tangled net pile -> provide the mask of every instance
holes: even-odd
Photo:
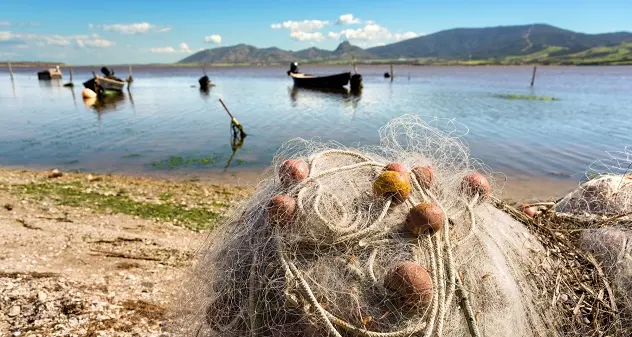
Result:
[[[609,279],[609,292],[616,293],[616,302],[610,305],[612,311],[617,312],[618,318],[617,324],[623,335],[628,335],[632,330],[632,299],[629,295],[632,291],[632,229],[632,147],[627,147],[620,151],[607,152],[609,158],[595,161],[590,166],[586,174],[588,180],[580,185],[576,190],[570,193],[556,204],[555,209],[559,216],[565,216],[575,221],[574,226],[580,235],[577,240],[581,249],[590,254],[600,263],[604,273]]]
[[[359,149],[348,149],[334,143],[321,143],[303,140],[289,141],[277,155],[274,176],[260,184],[255,194],[229,222],[214,233],[199,264],[192,296],[193,313],[187,324],[194,336],[354,336],[377,337],[424,336],[531,336],[550,335],[554,320],[547,304],[538,301],[538,286],[529,276],[536,267],[542,271],[542,260],[534,253],[542,247],[518,222],[487,204],[492,190],[483,168],[470,158],[466,147],[460,140],[460,127],[452,121],[433,120],[431,125],[414,116],[407,115],[393,120],[380,130],[381,145]]]
[[[595,161],[589,168],[586,175],[589,180],[582,184],[579,188],[559,202],[555,211],[576,215],[593,216],[623,216],[632,214],[632,147],[627,147],[622,151],[608,152],[609,159]]]

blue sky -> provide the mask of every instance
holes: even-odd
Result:
[[[250,0],[210,1],[123,1],[113,0],[97,2],[85,1],[55,1],[1,0],[0,5],[0,60],[51,60],[73,64],[166,63],[176,61],[199,50],[245,43],[260,47],[276,46],[284,49],[297,50],[314,46],[325,49],[333,49],[343,40],[365,47],[391,43],[403,39],[457,27],[477,27],[537,23],[548,23],[559,27],[587,33],[598,33],[616,31],[632,31],[632,0],[571,1],[564,0],[482,1],[470,0],[425,1],[323,0],[306,2],[281,0],[273,2]]]

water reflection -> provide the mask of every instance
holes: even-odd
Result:
[[[346,88],[309,88],[293,86],[294,87],[288,89],[289,94],[293,107],[297,107],[299,102],[305,104],[310,105],[322,100],[339,100],[355,109],[361,99],[362,89],[350,90]]]
[[[205,101],[209,101],[208,100],[210,93],[211,90],[210,87],[204,88],[200,87],[199,90],[200,97]]]
[[[13,77],[11,79],[12,89],[14,99],[16,96],[17,98],[15,84]]]
[[[76,101],[76,97],[74,87],[71,86],[69,87],[72,94],[74,106],[76,107],[77,105]]]
[[[62,87],[60,79],[53,79],[49,80],[39,80],[38,82],[40,87],[45,88],[60,88]]]
[[[110,111],[115,110],[123,105],[122,103],[125,101],[125,95],[121,92],[117,92],[102,96],[99,98],[94,97],[92,98],[84,98],[84,104],[88,107],[94,110],[98,115],[98,119],[101,120],[101,115],[106,112]]]
[[[128,95],[133,112],[136,113],[136,108],[134,103],[133,96],[129,87],[129,84],[127,88]]]
[[[238,133],[235,127],[231,127],[231,140],[230,140],[232,152],[224,168],[224,171],[227,171],[235,155],[239,149],[243,146],[246,136],[244,133],[243,136]]]

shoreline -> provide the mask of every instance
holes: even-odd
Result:
[[[619,63],[596,63],[592,62],[584,63],[566,63],[532,62],[515,63],[488,62],[484,60],[475,60],[469,61],[463,60],[459,60],[440,62],[430,62],[398,61],[376,60],[373,62],[355,62],[360,66],[382,66],[386,65],[424,67],[526,67],[530,66],[547,67],[583,67],[594,66],[603,67],[632,66],[632,60]],[[212,63],[208,64],[196,63],[186,63],[180,64],[176,63],[154,64],[108,64],[108,67],[126,67],[130,66],[134,67],[157,68],[185,68],[216,67],[220,68],[243,67],[272,67],[287,66],[287,63],[277,62],[272,63]],[[15,63],[11,62],[12,68],[17,68],[50,67],[58,65],[62,68],[89,68],[102,67],[104,64],[96,65],[75,65],[62,63],[44,62],[25,62]],[[314,66],[352,66],[351,61],[316,62],[299,60],[299,64]],[[8,61],[0,61],[0,67],[8,69]]]
[[[223,220],[233,207],[252,192],[247,188],[198,182],[175,181],[111,175],[63,173],[59,177],[47,172],[0,168],[0,251],[0,328],[0,335],[91,336],[106,334],[110,336],[178,336],[170,333],[175,323],[177,303],[182,294],[182,286],[211,228]]]
[[[66,170],[62,167],[57,167],[62,171],[76,177],[92,175],[99,176],[106,176],[116,180],[132,180],[136,179],[153,184],[183,184],[196,183],[222,186],[239,189],[253,190],[261,180],[268,177],[271,173],[269,167],[253,167],[234,169],[225,172],[218,170],[185,170],[176,172],[172,171],[150,171],[138,170],[116,171],[112,172],[93,170],[82,171]],[[569,179],[564,179],[551,176],[532,176],[517,172],[494,172],[492,176],[498,189],[493,193],[500,199],[509,202],[532,201],[549,201],[561,198],[579,186],[580,182]],[[45,175],[49,174],[51,169],[56,169],[55,165],[12,166],[6,165],[0,167],[0,175],[8,171]]]

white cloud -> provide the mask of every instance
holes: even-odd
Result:
[[[185,53],[192,53],[192,51],[188,45],[188,44],[185,43],[183,41],[179,46],[180,50]]]
[[[161,48],[152,48],[149,50],[153,53],[174,53],[177,51],[172,47],[163,47]]]
[[[120,34],[129,35],[142,34],[150,32],[167,32],[171,31],[172,27],[162,27],[151,24],[147,22],[139,22],[141,23],[121,24],[104,24],[102,25],[88,24],[88,28],[93,29],[99,29],[110,32],[115,32]]]
[[[89,37],[79,36],[75,38],[75,41],[78,46],[82,48],[84,47],[103,48],[107,48],[115,45],[116,43],[114,41],[110,41],[102,38],[95,34]]]
[[[387,43],[416,37],[420,35],[420,34],[414,32],[394,33],[391,32],[386,28],[376,24],[366,24],[364,27],[356,29],[347,29],[337,32],[330,32],[326,35],[332,39],[343,39],[353,41],[362,46],[374,46]]]
[[[336,23],[340,25],[343,24],[360,24],[361,22],[362,21],[358,18],[354,18],[353,14],[344,14],[340,16]]]
[[[286,21],[282,23],[282,27],[288,29],[292,31],[311,32],[319,30],[323,28],[330,23],[328,21],[316,20],[305,20],[301,21]]]
[[[396,40],[402,40],[414,38],[419,36],[421,35],[414,32],[406,32],[404,33],[398,33],[394,34],[395,41]]]
[[[101,37],[97,34],[87,35],[73,35],[69,36],[59,35],[49,35],[27,34],[7,32],[0,32],[0,41],[4,41],[21,42],[20,48],[26,48],[25,42],[26,43],[30,41],[35,43],[40,46],[46,46],[44,45],[65,47],[73,45],[73,43],[80,48],[107,48],[115,45],[114,41],[107,40]]]
[[[184,42],[183,42],[179,44],[178,49],[176,49],[170,46],[166,47],[151,48],[149,52],[156,53],[188,53],[186,54],[192,53],[192,51],[190,47]]]
[[[371,25],[375,24],[375,21],[371,20],[368,20],[366,21],[365,22],[366,25]]]
[[[317,20],[305,20],[301,21],[286,21],[282,23],[275,23],[271,24],[271,29],[279,29],[283,28],[288,29],[290,33],[290,37],[295,40],[302,41],[321,41],[324,39],[324,35],[320,32],[317,32],[329,24],[329,21]]]
[[[11,32],[7,31],[0,31],[0,41],[8,41],[14,39],[14,35]]]
[[[321,32],[312,32],[314,33],[298,31],[294,31],[290,33],[290,37],[296,40],[301,41],[321,41],[325,38]]]
[[[63,46],[67,46],[71,44],[71,39],[72,38],[63,36],[57,35],[53,35],[49,36],[44,36],[42,37],[46,44],[51,45]]]
[[[204,39],[205,42],[211,43],[220,44],[222,40],[221,36],[216,34],[211,34],[213,35],[206,36]]]
[[[6,21],[0,21],[0,26],[10,26],[11,24],[10,22]]]

